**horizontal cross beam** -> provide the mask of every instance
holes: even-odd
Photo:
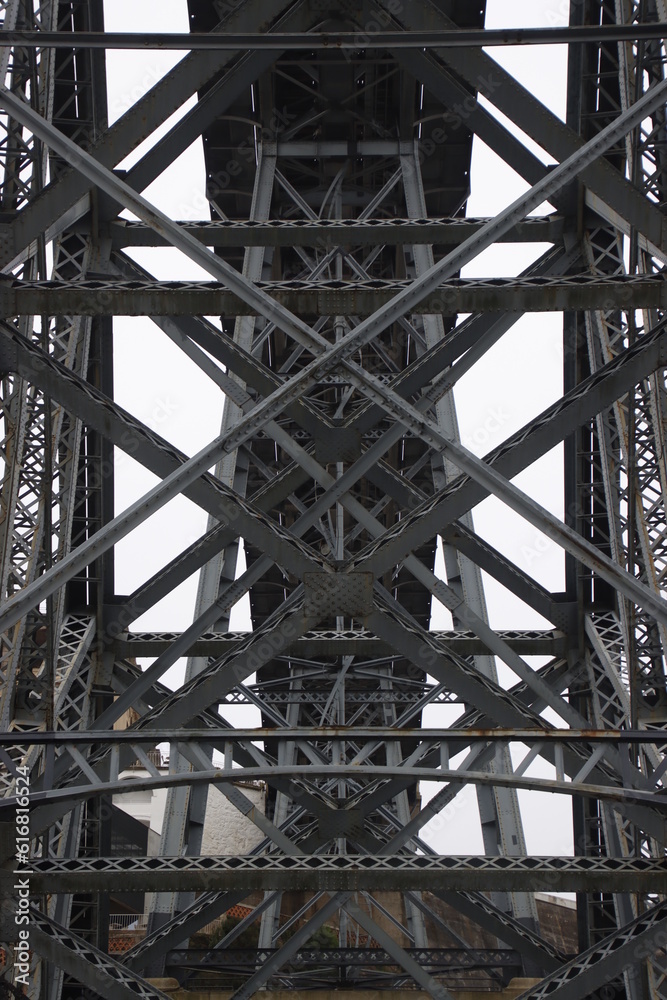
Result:
[[[339,220],[335,219],[278,219],[262,222],[239,220],[219,220],[199,222],[183,221],[178,225],[209,247],[296,246],[316,247],[328,251],[340,246],[375,246],[380,243],[393,245],[416,244],[457,245],[488,222],[488,218],[431,218],[426,219],[384,218]],[[499,242],[518,242],[557,243],[563,239],[564,219],[555,213],[544,217],[530,217],[516,224]],[[114,249],[136,246],[169,246],[168,241],[142,222],[118,219],[109,224],[108,231]],[[75,231],[86,231],[79,225],[74,227]]]
[[[163,316],[222,315],[228,316],[257,315],[257,310],[247,301],[217,282],[126,282],[98,278],[74,283],[51,281],[9,281],[0,285],[0,317],[20,315],[102,315]],[[412,313],[452,315],[461,312],[535,312],[621,308],[663,309],[667,307],[667,287],[661,274],[640,276],[615,276],[603,279],[597,277],[461,279],[442,284],[414,305]],[[296,280],[257,283],[257,287],[277,303],[300,316],[324,316],[343,315],[370,316],[410,287],[411,281],[374,280],[349,282]]]
[[[513,967],[521,966],[517,951],[509,949],[479,948],[475,949],[440,948],[405,948],[407,954],[425,968],[435,971]],[[245,967],[252,970],[272,957],[278,949],[218,948],[213,950],[186,948],[170,950],[167,955],[167,965],[173,968],[214,969],[228,970],[230,966]],[[355,948],[319,947],[315,948],[301,948],[284,968],[294,965],[305,966],[319,966],[323,964],[343,967],[351,965],[359,967],[393,965],[395,961],[389,953],[381,948]]]
[[[292,655],[307,658],[318,658],[325,656],[353,655],[363,657],[387,657],[388,647],[384,642],[370,633],[323,631],[311,633],[296,641],[292,648]],[[502,630],[497,633],[514,651],[524,655],[565,655],[568,647],[566,634],[556,630]],[[114,652],[121,657],[156,656],[164,652],[179,635],[178,633],[137,632],[120,635],[113,643]],[[194,642],[186,652],[193,656],[222,656],[235,643],[244,637],[244,633],[206,633]],[[477,636],[470,632],[451,630],[430,633],[435,639],[463,656],[487,654],[487,648]]]
[[[658,39],[664,37],[664,24],[621,25],[526,28],[432,30],[411,32],[372,30],[369,35],[362,31],[300,32],[275,32],[270,34],[255,32],[230,32],[222,34],[203,32],[108,32],[82,31],[78,32],[54,31],[0,31],[0,45],[18,45],[22,48],[98,48],[131,50],[136,49],[229,51],[262,49],[281,50],[332,50],[357,51],[372,48],[468,48],[473,47],[583,43]]]
[[[662,859],[642,859],[571,857],[516,857],[395,855],[386,857],[325,855],[293,857],[262,857],[216,856],[165,858],[147,857],[32,861],[21,876],[29,881],[31,892],[126,891],[217,891],[240,888],[248,890],[343,891],[385,890],[490,891],[667,891],[667,862]],[[11,893],[11,875],[3,875],[2,880]]]
[[[573,729],[501,728],[396,728],[388,726],[355,726],[353,730],[345,726],[286,727],[280,728],[157,729],[144,736],[135,730],[85,731],[44,731],[22,734],[21,741],[23,746],[40,746],[55,742],[59,747],[102,744],[127,744],[138,746],[166,741],[191,742],[215,745],[226,742],[233,744],[249,741],[309,740],[318,741],[349,739],[353,734],[355,744],[367,741],[409,740],[472,743],[484,742],[557,743],[609,743],[615,745],[664,745],[664,736],[660,730],[608,729],[577,730]],[[0,746],[16,745],[16,733],[1,733]]]

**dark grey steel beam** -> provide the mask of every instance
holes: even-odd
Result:
[[[449,893],[436,890],[434,895],[496,937],[499,941],[517,949],[520,954],[534,963],[537,969],[553,972],[564,964],[565,958],[554,945],[541,938],[514,918],[494,905],[487,896],[481,893]]]
[[[104,633],[98,637],[98,642],[108,643],[116,641],[121,642],[130,624],[142,615],[176,587],[198,570],[230,541],[231,531],[224,525],[218,524],[216,528],[202,536],[162,567],[131,594],[123,597],[118,595],[117,602],[104,608]],[[118,651],[120,657],[127,655]]]
[[[112,1000],[169,1000],[167,994],[124,966],[111,956],[104,953],[46,916],[34,907],[30,907],[30,944],[36,953],[46,958],[58,969],[63,969],[99,997]]]
[[[523,993],[520,1000],[582,1000],[594,996],[605,996],[605,990],[596,991],[657,952],[663,951],[667,932],[667,903],[662,901],[630,923],[620,928],[555,972],[546,977],[541,983]]]
[[[449,742],[454,741],[462,745],[456,748],[457,754],[464,745],[482,742],[514,742],[529,745],[536,743],[609,743],[613,745],[634,745],[638,744],[661,746],[664,742],[664,736],[660,730],[625,730],[609,729],[599,730],[543,729],[531,728],[521,729],[495,728],[491,729],[457,728],[360,727],[354,726],[355,743],[402,740]],[[250,741],[263,741],[269,745],[278,741],[311,739],[318,742],[339,739],[350,735],[349,727],[328,726],[307,728],[286,726],[278,729],[274,728],[164,729],[150,731],[150,736],[142,736],[141,731],[129,730],[91,731],[56,731],[25,734],[25,746],[40,746],[55,742],[62,747],[102,744],[154,745],[158,742],[169,741],[223,744]],[[0,737],[0,746],[9,746],[16,743],[16,735],[2,733]]]
[[[584,145],[585,140],[566,125],[495,61],[478,48],[464,52],[443,48],[435,54],[459,76],[470,85],[475,93],[480,92],[527,135],[560,163]],[[627,180],[603,157],[585,168],[580,175],[582,183],[601,200],[597,210],[602,211],[605,205],[629,226],[634,226],[647,240],[650,248],[664,258],[667,253],[667,220],[657,206]],[[408,4],[402,7],[398,17],[407,30],[422,30],[426,19],[424,6]],[[454,24],[440,8],[435,16],[443,28],[455,29]],[[391,5],[385,0],[373,0],[377,10],[384,10]]]
[[[526,604],[548,620],[556,623],[567,632],[575,609],[571,603],[560,603],[531,577],[467,527],[460,520],[442,529],[442,537],[459,551],[473,560],[476,564],[522,600]]]
[[[112,168],[127,156],[177,110],[190,96],[203,89],[210,80],[231,61],[231,56],[221,52],[188,54],[100,137],[91,151],[100,163]],[[76,169],[71,169],[48,185],[20,214],[3,234],[4,238],[0,247],[0,266],[9,266],[15,260],[21,259],[42,234],[50,239],[86,214],[90,207],[89,190],[93,184],[84,182]],[[273,22],[291,4],[286,0],[248,0],[235,9],[225,24],[229,29],[268,30]]]
[[[385,644],[370,633],[336,632],[330,631],[304,636],[294,644],[292,652],[297,656],[319,658],[323,656],[353,655],[364,658],[387,656],[388,648]],[[558,631],[499,630],[499,634],[513,650],[524,655],[543,655],[556,656],[566,654],[568,646],[565,634]],[[177,633],[137,633],[118,636],[113,643],[113,649],[120,656],[158,656],[178,637]],[[486,653],[486,646],[470,632],[435,632],[431,633],[436,639],[461,655],[481,655]],[[242,638],[242,634],[210,634],[202,635],[190,648],[187,654],[202,656],[222,656],[232,644]]]
[[[492,452],[485,456],[485,462],[510,479],[530,465],[589,419],[624,395],[628,388],[667,363],[667,342],[662,325],[639,339],[633,346],[581,383]],[[354,567],[371,569],[377,576],[399,563],[428,538],[452,523],[464,513],[482,501],[489,494],[481,485],[468,478],[462,477],[401,519],[400,531],[388,532],[386,540],[373,543],[367,550],[354,560]]]
[[[220,916],[247,897],[242,890],[234,893],[213,893],[200,895],[196,901],[157,930],[147,936],[124,954],[124,964],[131,969],[144,969],[157,955],[163,955],[168,949],[176,947],[209,922]]]
[[[197,316],[221,314],[225,316],[256,315],[256,309],[218,283],[154,282],[138,288],[136,283],[124,287],[122,281],[89,279],[74,283],[7,280],[0,285],[0,318],[21,315],[62,315]],[[443,284],[414,306],[413,313],[454,315],[458,313],[575,311],[605,308],[664,309],[667,305],[667,292],[662,275],[597,277],[584,275],[569,278],[535,279],[500,278],[488,279],[465,279]],[[358,315],[370,316],[411,285],[409,281],[395,282],[377,280],[348,282],[291,280],[286,282],[258,282],[257,286],[276,302],[302,316]]]
[[[405,952],[424,966],[438,973],[468,969],[488,969],[520,966],[519,955],[512,949],[474,948],[406,948]],[[173,968],[181,967],[200,970],[208,969],[230,971],[230,966],[243,967],[249,970],[269,959],[275,954],[275,949],[260,949],[256,951],[231,947],[208,951],[199,948],[175,949],[168,953],[167,964]],[[370,966],[394,965],[394,958],[383,948],[339,948],[334,946],[323,948],[301,948],[294,957],[293,964],[312,968],[324,964],[328,966]]]
[[[266,222],[252,222],[233,220],[217,220],[210,222],[178,222],[181,227],[210,247],[225,248],[260,246],[316,246],[328,252],[336,247],[414,244],[456,245],[483,226],[489,219],[430,218],[423,220],[375,218],[361,221],[324,219],[318,221],[277,219]],[[556,214],[550,216],[526,218],[500,239],[502,243],[524,242],[559,243],[563,239],[564,219]],[[107,225],[114,250],[135,246],[169,246],[166,240],[143,223],[119,219]],[[74,230],[84,229],[80,224]]]
[[[664,24],[647,24],[529,28],[429,30],[406,32],[374,30],[368,37],[357,31],[345,31],[335,27],[325,32],[276,32],[275,37],[255,31],[241,33],[230,31],[221,35],[199,32],[186,33],[172,32],[104,32],[0,31],[0,45],[18,44],[25,47],[135,49],[221,51],[254,49],[337,50],[356,52],[369,48],[474,48],[502,46],[586,43],[600,41],[608,42],[657,39],[665,37]]]
[[[139,191],[143,190],[164,171],[166,165],[174,162],[190,145],[201,137],[203,133],[218,117],[223,115],[242,96],[261,74],[269,70],[279,53],[266,52],[246,55],[236,62],[224,78],[205,91],[194,105],[174,126],[167,134],[162,136],[142,158],[128,170],[125,179],[129,185]]]
[[[262,856],[206,856],[198,858],[141,857],[31,861],[28,877],[32,892],[121,891],[169,891],[186,890],[209,891],[270,889],[304,891],[372,891],[381,888],[387,891],[413,890],[458,891],[667,891],[667,862],[663,859],[594,858],[584,857],[515,857],[398,855],[386,857],[320,854],[308,857]],[[3,876],[3,880],[8,886],[11,876]]]

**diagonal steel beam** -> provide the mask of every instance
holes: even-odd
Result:
[[[522,993],[517,1000],[553,1000],[583,1000],[594,995],[596,990],[614,980],[655,951],[664,949],[667,926],[667,904],[663,900],[631,923],[620,928],[549,976],[536,986]]]
[[[527,135],[560,162],[583,147],[585,141],[538,100],[497,62],[480,49],[466,51],[443,49],[433,53],[473,88],[474,92],[480,92]],[[582,170],[580,178],[595,198],[588,198],[589,205],[614,225],[623,222],[627,234],[633,228],[645,237],[647,248],[665,261],[667,257],[667,223],[663,213],[609,163],[601,159]],[[433,6],[421,3],[405,5],[397,16],[406,30],[419,30],[425,23],[426,18],[436,18],[442,26],[452,29],[457,27],[441,8],[434,12]],[[373,0],[373,7],[384,12],[391,6],[386,0]]]
[[[637,582],[631,574],[539,504],[494,469],[463,446],[448,440],[434,421],[423,416],[421,412],[403,400],[377,380],[376,400],[383,405],[412,432],[423,438],[437,451],[441,451],[489,493],[493,494],[542,532],[634,602],[650,612],[657,620],[667,624],[667,603],[646,585]],[[370,394],[368,386],[365,391]]]
[[[290,939],[274,954],[247,980],[245,984],[233,993],[229,1000],[249,1000],[268,980],[279,969],[296,953],[325,921],[333,916],[350,895],[341,891],[330,898],[302,927],[298,929]]]
[[[419,985],[435,1000],[454,1000],[451,993],[422,968],[420,964],[403,949],[398,944],[385,929],[378,924],[355,900],[350,899],[343,904],[344,908],[359,925],[364,928],[369,936],[378,942],[412,978]]]
[[[585,543],[569,528],[514,487],[507,479],[528,465],[578,426],[585,412],[597,413],[600,408],[597,396],[602,384],[588,379],[483,461],[461,447],[445,440],[435,425],[421,416],[412,423],[416,434],[427,424],[429,428],[427,439],[436,450],[443,450],[451,456],[453,462],[469,474],[470,480],[457,481],[408,515],[396,529],[386,533],[385,540],[374,544],[370,550],[356,558],[351,565],[358,569],[363,566],[378,575],[398,563],[421,542],[468,510],[490,493],[497,495],[545,534],[579,558],[638,604],[648,609],[660,620],[665,620],[665,602],[628,576],[619,566],[593,546]],[[638,356],[625,354],[610,363],[607,372],[617,399],[631,382],[619,378],[623,358],[633,365]],[[664,338],[660,328],[647,336],[646,347],[658,351],[654,358],[657,367],[661,367]],[[395,399],[395,411],[402,407],[416,415],[417,411]],[[545,445],[536,450],[532,448],[541,437]],[[597,389],[592,394],[584,391],[586,386]],[[467,493],[466,502],[460,506],[458,502]],[[566,423],[568,411],[571,423]]]
[[[147,936],[123,955],[122,965],[137,971],[143,968],[151,961],[188,938],[206,924],[225,913],[229,909],[247,898],[244,890],[235,892],[215,893],[203,893],[196,901],[157,930]]]
[[[523,719],[518,725],[525,725],[527,719],[533,717],[533,712],[525,706],[519,705],[514,697],[477,672],[464,660],[457,657],[449,651],[445,654],[439,649],[435,649],[428,633],[413,622],[409,625],[395,614],[391,616],[382,610],[376,610],[369,617],[369,626],[399,653],[456,691],[465,703],[472,705],[501,726],[516,724],[509,719]],[[633,821],[643,828],[650,829],[661,843],[665,838],[665,823],[655,811],[646,809],[642,806],[631,806]],[[578,774],[583,762],[575,748],[570,748],[564,755],[564,773]],[[612,779],[609,774],[598,766],[595,770],[597,783],[617,785],[617,778]],[[638,787],[651,788],[649,780],[635,769],[630,780]],[[544,720],[535,712],[535,725],[544,727]],[[553,763],[548,746],[542,749],[543,755]],[[630,770],[625,768],[626,775],[630,778]]]
[[[93,388],[50,358],[10,328],[4,327],[4,348],[14,352],[15,365],[29,378],[90,423],[156,474],[164,477],[159,484],[37,580],[6,603],[0,617],[0,628],[8,627],[25,611],[53,592],[80,569],[109,548],[176,495],[184,492],[228,525],[234,537],[244,531],[263,539],[264,550],[285,566],[292,564],[297,572],[324,567],[323,560],[304,543],[297,542],[301,555],[294,563],[290,552],[292,536],[218,480],[207,475],[204,481],[197,482],[219,455],[226,453],[224,444],[219,437],[189,460],[159,438]]]
[[[507,945],[516,948],[519,953],[534,963],[537,968],[549,972],[554,971],[563,965],[564,957],[556,948],[494,905],[483,893],[468,893],[464,892],[448,893],[435,889],[434,895],[496,937]]]
[[[204,89],[213,77],[233,60],[234,55],[215,51],[207,53],[193,53],[185,57],[106,131],[91,150],[100,162],[112,169],[174,113],[195,93]],[[4,267],[10,268],[22,260],[43,233],[49,241],[90,210],[90,195],[86,189],[82,195],[81,175],[72,168],[56,179],[22,211],[14,221],[1,259]],[[230,15],[217,25],[217,31],[237,28],[241,30],[270,29],[272,23],[292,5],[288,0],[248,0],[231,11]]]
[[[651,111],[664,102],[667,91],[667,80],[650,89],[644,96],[609,125],[490,222],[370,317],[331,346],[288,311],[253,287],[235,271],[188,233],[180,229],[161,212],[4,88],[0,88],[0,104],[54,149],[71,161],[103,190],[118,200],[190,257],[299,343],[312,349],[320,348],[323,353],[242,419],[227,440],[229,451],[248,439],[266,420],[276,416],[284,407],[286,398],[295,398],[320,376],[329,372],[341,361],[410,311],[446,277],[450,276],[507,232],[548,197],[577,175]],[[348,361],[344,361],[349,377],[367,390],[372,386],[378,391],[379,381]]]
[[[47,958],[57,968],[65,970],[98,996],[111,1000],[168,1000],[167,994],[123,966],[111,956],[100,951],[69,930],[61,926],[32,906],[30,912],[30,942],[37,952]]]

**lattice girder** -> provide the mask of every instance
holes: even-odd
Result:
[[[190,30],[221,41],[191,51],[109,128],[105,74],[102,0],[41,4],[5,0],[0,6],[7,45],[2,47],[0,364],[3,378],[0,504],[3,654],[0,670],[2,824],[16,807],[16,763],[31,770],[32,891],[52,894],[47,914],[31,911],[36,962],[30,992],[71,1000],[84,985],[100,996],[162,996],[142,978],[184,965],[235,970],[233,1000],[270,988],[340,982],[324,968],[348,969],[356,989],[377,984],[385,960],[395,985],[412,984],[441,1000],[464,986],[502,987],[511,968],[537,981],[524,997],[607,995],[632,1000],[664,997],[664,777],[665,503],[664,174],[663,2],[573,2],[570,22],[585,32],[570,48],[567,122],[548,110],[478,41],[485,11],[456,0],[309,3],[284,0],[187,1]],[[461,443],[454,400],[523,313],[565,313],[564,392],[482,459]],[[198,455],[178,448],[114,399],[114,332],[120,315],[147,315],[225,399],[224,415]],[[126,595],[115,590],[113,563],[117,543],[183,495],[208,518],[204,533]],[[158,857],[113,858],[111,798],[130,787],[120,773],[142,763],[133,791],[168,794]],[[562,549],[567,589],[540,581],[507,539],[491,541],[475,528],[473,510],[490,495]],[[202,148],[209,217],[179,223],[141,194],[194,142]],[[513,207],[490,219],[466,219],[474,135],[531,186]],[[535,790],[556,793],[574,809],[573,857],[535,858],[528,850],[520,807]],[[145,891],[151,914],[146,938],[119,963],[106,954],[110,902],[130,888]],[[535,891],[577,891],[579,956],[569,964],[540,923]],[[255,848],[201,856],[206,819],[222,799],[254,824]],[[473,785],[483,855],[449,856],[430,825],[460,805]],[[459,277],[487,247],[512,240],[547,244],[517,278]],[[539,504],[517,476],[564,442],[566,517]],[[113,508],[114,448],[126,452],[158,480],[123,512]],[[201,578],[191,626],[138,623],[197,571]],[[186,947],[188,937],[249,897],[253,908],[207,958]],[[175,247],[214,280],[167,282],[156,277],[162,245]],[[541,618],[531,630],[486,612],[485,573],[506,598]],[[248,595],[251,630],[234,632],[233,609]],[[159,739],[171,743],[170,769],[158,767],[149,753]],[[258,934],[255,958],[242,959],[235,943],[245,932]],[[238,781],[263,781],[265,804],[260,811]],[[184,681],[165,686],[167,671],[188,656]],[[428,803],[419,791],[426,780],[438,785]],[[255,725],[238,726],[239,710],[254,713]],[[529,218],[548,199],[556,213]],[[327,939],[320,962],[308,943]],[[50,30],[44,45],[25,31]],[[469,923],[454,927],[448,905]]]

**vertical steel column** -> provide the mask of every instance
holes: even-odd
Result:
[[[207,789],[182,787],[170,790],[167,796],[160,850],[163,855],[200,854],[206,807]],[[218,553],[201,571],[194,612],[195,620],[218,600],[222,586],[230,584],[236,578],[239,538]],[[258,147],[258,161],[249,222],[265,221],[269,216],[275,171],[275,149],[269,143]],[[234,450],[217,463],[215,476],[241,496],[245,496],[247,481],[247,458],[240,462],[238,451]],[[184,894],[163,894],[156,896],[148,933],[158,931],[162,925],[192,902],[192,897]],[[245,251],[243,274],[248,280],[255,282],[261,279],[266,249],[253,246]],[[233,340],[245,351],[251,350],[256,321],[253,317],[239,317],[236,322]],[[225,398],[220,435],[226,433],[238,419],[241,411],[230,398]],[[206,666],[208,660],[190,656],[187,663],[185,679],[186,684]],[[176,771],[191,768],[174,747],[170,754],[170,769]],[[228,632],[229,614],[211,624],[216,631]],[[207,531],[212,530],[217,522],[209,517]],[[243,389],[243,381],[234,378]]]
[[[511,789],[480,786],[476,789],[486,854],[526,854],[526,847],[517,794]],[[488,618],[480,568],[468,558],[443,540],[443,547],[448,584],[463,599],[470,610],[488,625]],[[402,153],[401,163],[408,218],[427,218],[418,143],[414,143],[412,151]],[[536,906],[533,898],[525,894],[500,894],[494,901],[499,908],[512,914],[533,930],[538,926]],[[460,443],[460,438],[453,389],[435,403],[435,415],[440,427],[449,440]],[[444,317],[440,314],[421,317],[427,351],[432,349],[445,338]],[[433,248],[427,244],[411,246],[412,267],[408,261],[407,271],[419,276],[434,265]],[[458,471],[444,455],[437,455],[432,461],[435,488],[441,490],[456,479]],[[508,774],[513,773],[509,748],[498,748],[494,761],[486,766],[488,770]],[[482,674],[497,683],[498,679],[494,658],[490,656],[476,656],[475,664]],[[472,514],[467,513],[460,520],[467,528],[473,530]],[[454,628],[464,627],[453,613]]]

